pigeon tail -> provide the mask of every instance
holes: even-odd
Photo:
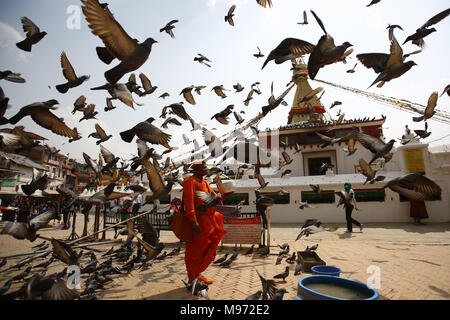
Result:
[[[29,52],[31,52],[32,46],[27,40],[26,38],[25,40],[24,40],[20,42],[16,43],[16,45],[19,49]]]
[[[104,63],[109,65],[115,58],[115,57],[111,55],[105,47],[96,47],[96,51],[99,58]]]
[[[69,86],[66,84],[60,84],[62,85],[57,85],[55,86],[58,91],[59,92],[63,94],[67,93],[69,89]]]
[[[28,196],[32,195],[37,189],[30,185],[21,185],[22,191]]]
[[[413,121],[415,122],[419,122],[423,120],[424,120],[425,116],[422,116],[418,117],[413,117]]]
[[[129,129],[131,130],[127,130],[120,133],[121,138],[126,142],[130,143],[133,139],[135,135],[134,129]]]
[[[115,84],[122,78],[125,73],[122,67],[122,63],[120,63],[120,64],[113,68],[105,72],[104,75],[107,81],[111,84]]]

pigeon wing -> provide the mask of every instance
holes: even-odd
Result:
[[[138,46],[137,41],[131,38],[122,27],[115,19],[109,9],[103,9],[98,0],[82,0],[83,5],[82,10],[93,34],[99,36],[107,48],[120,60],[122,60],[133,52]]]
[[[65,52],[62,52],[60,59],[60,61],[64,77],[69,81],[74,81],[79,77],[77,77],[73,68],[70,62],[67,57]]]
[[[163,190],[165,187],[163,180],[161,176],[154,166],[148,159],[144,159],[142,162],[142,166],[143,166],[147,174],[148,179],[150,188],[154,193],[160,190]]]
[[[115,157],[113,153],[107,149],[102,145],[100,145],[100,148],[102,156],[106,163],[109,163],[115,159]]]
[[[23,30],[23,31],[27,33],[27,37],[30,37],[40,32],[40,30],[37,26],[37,25],[33,23],[30,19],[26,17],[22,17],[21,19]]]

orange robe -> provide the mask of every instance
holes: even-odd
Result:
[[[223,236],[227,233],[224,229],[224,222],[223,215],[216,211],[214,206],[205,212],[200,212],[197,208],[204,202],[194,194],[196,190],[215,193],[204,179],[200,180],[194,176],[190,176],[183,181],[183,199],[186,217],[191,221],[197,221],[201,229],[201,234],[194,233],[193,238],[191,242],[186,242],[185,263],[190,283],[214,261],[216,254],[217,247]]]

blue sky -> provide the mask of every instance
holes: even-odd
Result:
[[[345,73],[357,63],[356,54],[372,52],[390,52],[386,28],[388,24],[400,24],[405,31],[394,30],[400,44],[419,27],[434,15],[448,8],[448,1],[386,0],[367,8],[369,0],[321,1],[273,0],[273,8],[262,8],[253,0],[177,0],[155,1],[135,0],[131,1],[109,0],[109,7],[115,17],[130,36],[143,42],[149,36],[157,40],[147,61],[135,74],[144,72],[158,89],[151,95],[141,98],[135,96],[135,100],[145,105],[135,111],[119,102],[113,102],[118,107],[110,112],[104,113],[106,91],[91,91],[90,88],[105,84],[103,73],[118,63],[116,59],[110,66],[100,62],[94,48],[102,44],[100,39],[91,33],[81,12],[80,28],[69,29],[66,22],[72,15],[66,11],[72,4],[81,8],[81,2],[72,0],[19,0],[0,2],[0,70],[11,70],[22,74],[27,82],[22,84],[1,81],[0,85],[10,99],[11,108],[7,110],[7,117],[16,113],[21,107],[34,102],[56,99],[61,103],[55,113],[64,119],[70,127],[77,127],[84,139],[68,144],[68,140],[38,126],[30,119],[23,119],[19,124],[48,138],[51,143],[72,157],[81,160],[83,150],[94,157],[100,152],[95,139],[86,137],[93,131],[96,120],[80,121],[82,113],[72,116],[73,102],[81,95],[86,95],[88,103],[96,103],[98,123],[109,133],[115,136],[103,145],[119,156],[127,158],[136,153],[136,143],[124,143],[118,134],[152,115],[156,120],[154,124],[159,125],[164,121],[159,116],[164,106],[185,100],[179,94],[183,88],[192,85],[207,85],[200,96],[194,93],[197,105],[184,104],[192,119],[206,124],[220,134],[233,130],[235,121],[231,115],[229,125],[225,126],[210,118],[231,103],[237,111],[245,110],[245,119],[255,117],[270,97],[270,87],[273,80],[275,97],[284,91],[291,76],[289,61],[278,66],[271,62],[261,71],[261,67],[267,55],[285,38],[294,37],[316,44],[323,32],[308,10],[314,9],[337,44],[349,41],[355,49],[346,65],[339,63],[327,66],[319,71],[317,79],[365,90],[378,75],[358,63],[354,74]],[[418,65],[401,77],[385,84],[383,88],[372,87],[367,91],[405,99],[425,105],[431,92],[436,91],[440,93],[449,82],[448,36],[450,29],[450,17],[434,26],[438,31],[425,38],[426,46],[422,53],[411,57]],[[335,100],[342,101],[343,105],[331,109],[330,113],[334,118],[340,107],[347,118],[380,117],[387,114],[384,133],[387,138],[400,138],[407,123],[411,129],[423,129],[423,123],[412,123],[412,115],[310,80],[311,88],[322,86],[325,91],[321,101],[326,108]],[[59,62],[61,51],[65,51],[77,74],[92,76],[87,82],[65,94],[56,91],[55,85],[65,82]],[[49,34],[28,53],[20,50],[14,44],[25,37],[20,20],[21,16],[26,16]],[[295,90],[286,97],[289,107],[281,106],[261,121],[259,129],[274,128],[285,125]],[[166,132],[172,134],[171,146],[180,146],[180,150],[172,152],[173,157],[193,147],[181,146],[183,131],[202,143],[201,132],[190,132],[190,123],[183,122],[183,127],[170,126]],[[430,120],[429,125],[432,135],[424,141],[429,143],[450,133],[449,125]],[[247,108],[243,104],[251,84],[259,80],[263,95],[255,95]],[[179,20],[174,29],[175,39],[158,30],[173,18]],[[233,27],[224,22],[224,17],[233,2],[236,7]],[[212,69],[192,60],[200,52],[212,60]],[[229,90],[226,99],[219,98],[210,88],[221,84]],[[439,97],[437,109],[449,111],[449,96]],[[309,25],[299,26],[303,10],[308,12]],[[402,46],[405,53],[419,49],[410,42]],[[245,87],[244,91],[235,94],[232,86],[239,82]],[[257,45],[266,56],[256,60]],[[166,91],[172,95],[164,100],[158,97]],[[448,137],[432,144],[450,143]],[[119,81],[127,82],[128,74]]]

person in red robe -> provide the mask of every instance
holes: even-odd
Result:
[[[189,284],[198,277],[198,280],[210,285],[213,281],[205,278],[201,273],[206,270],[211,263],[215,260],[217,248],[222,238],[227,233],[224,229],[224,218],[222,214],[216,211],[216,207],[212,207],[203,213],[197,209],[203,202],[195,193],[197,190],[216,194],[203,177],[207,174],[206,162],[202,161],[196,161],[190,166],[193,171],[193,176],[185,178],[183,185],[183,200],[185,212],[185,216],[191,221],[194,234],[191,242],[186,242],[185,261]]]
[[[414,224],[421,225],[425,224],[420,221],[420,220],[424,218],[428,218],[428,214],[426,209],[425,202],[422,200],[418,200],[410,199],[410,217],[414,217]]]

